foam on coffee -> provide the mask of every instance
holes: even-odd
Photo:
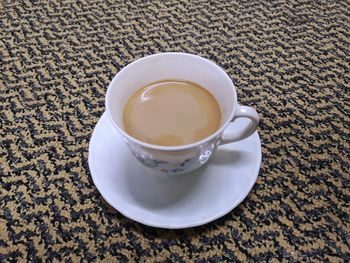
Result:
[[[220,108],[216,100],[212,94],[204,88],[192,82],[171,80],[165,80],[150,84],[137,90],[129,99],[124,110],[124,127],[126,132],[130,135],[144,142],[157,145],[168,146],[178,146],[193,143],[207,137],[215,132],[219,127],[221,119],[221,113]]]

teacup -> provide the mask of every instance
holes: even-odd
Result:
[[[106,112],[113,126],[122,136],[129,147],[132,153],[143,165],[160,173],[174,175],[188,173],[202,166],[211,158],[215,151],[220,145],[237,142],[250,136],[257,129],[259,122],[259,117],[257,112],[251,107],[243,106],[238,104],[236,91],[234,85],[229,77],[221,67],[206,59],[192,54],[171,52],[152,55],[136,60],[122,69],[113,79],[108,88],[106,96]],[[220,107],[222,117],[220,126],[215,132],[206,138],[191,144],[176,146],[165,146],[155,145],[144,142],[132,137],[124,130],[123,119],[123,111],[128,100],[135,91],[148,84],[167,79],[181,80],[193,82],[208,90],[216,99]],[[236,128],[224,130],[230,125],[235,126],[234,120],[245,117],[251,120],[239,128]]]

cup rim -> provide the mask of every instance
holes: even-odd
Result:
[[[237,95],[235,87],[231,79],[223,69],[212,61],[197,55],[192,54],[183,52],[163,52],[150,55],[137,59],[121,69],[114,77],[108,86],[105,98],[105,106],[107,115],[113,126],[115,128],[119,131],[126,140],[138,145],[155,150],[166,151],[176,151],[187,150],[198,146],[211,140],[221,134],[233,118],[237,105]],[[126,132],[115,122],[111,113],[109,109],[109,97],[113,86],[118,80],[120,73],[124,72],[130,68],[142,62],[143,61],[156,56],[179,56],[184,56],[193,57],[195,58],[216,67],[222,73],[223,77],[227,80],[231,87],[233,97],[232,99],[234,104],[232,109],[226,122],[215,132],[201,140],[195,142],[190,144],[186,144],[177,146],[165,146],[147,143],[133,137]]]

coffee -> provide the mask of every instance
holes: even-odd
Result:
[[[144,142],[157,145],[168,146],[178,146],[193,143],[207,137],[215,132],[219,127],[221,120],[221,113],[219,105],[213,95],[208,91],[202,87],[192,82],[171,80],[165,80],[150,84],[137,90],[129,99],[124,109],[124,127],[126,132],[130,135]]]

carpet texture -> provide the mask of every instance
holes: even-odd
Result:
[[[350,84],[350,5],[349,1],[184,1],[68,1],[0,1],[0,262],[86,262],[95,261],[118,262],[234,262],[279,261],[350,262]],[[182,51],[200,55],[213,61],[225,69],[236,85],[240,102],[256,108],[261,118],[259,132],[262,142],[262,165],[257,182],[248,196],[239,206],[222,218],[204,226],[181,230],[168,230],[146,227],[123,216],[104,201],[92,182],[87,161],[89,140],[94,127],[104,110],[104,97],[108,84],[117,72],[137,58],[164,51]]]

